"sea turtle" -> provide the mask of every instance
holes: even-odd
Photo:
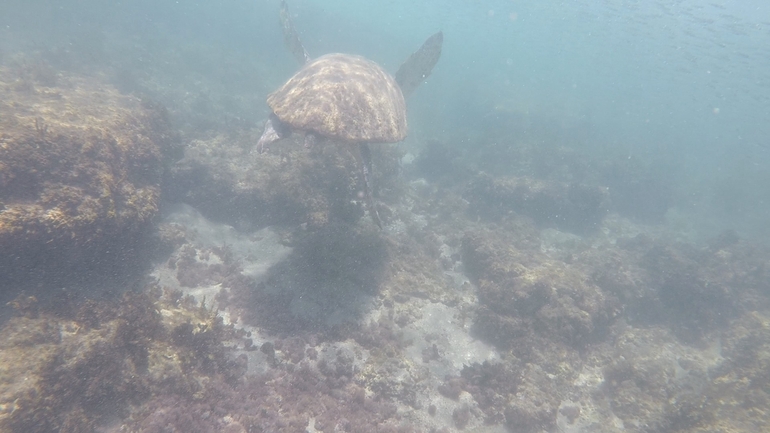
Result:
[[[321,137],[358,145],[356,158],[360,168],[364,186],[364,193],[371,216],[378,226],[382,226],[372,198],[370,184],[371,158],[368,143],[377,142],[397,142],[406,138],[407,130],[405,96],[410,94],[430,73],[440,56],[444,36],[439,32],[430,37],[401,67],[394,78],[374,62],[359,56],[344,54],[328,54],[312,60],[302,44],[290,18],[286,2],[281,1],[281,19],[286,46],[304,66],[280,88],[268,96],[267,102],[272,110],[257,145],[258,152],[262,153],[272,143],[288,135],[294,130],[305,133],[305,145],[310,146]]]

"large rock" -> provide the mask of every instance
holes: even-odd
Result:
[[[0,286],[61,286],[96,278],[102,274],[114,276],[129,268],[158,208],[162,170],[162,145],[172,139],[160,110],[151,108],[135,97],[123,95],[97,79],[82,77],[66,77],[49,70],[43,65],[23,63],[17,68],[0,70],[0,251],[0,272],[4,277]]]
[[[729,233],[723,233],[706,247],[698,247],[688,244],[639,235],[632,238],[621,238],[613,248],[592,248],[580,253],[576,260],[586,269],[592,269],[592,279],[603,291],[620,299],[630,321],[639,324],[666,324],[676,336],[684,341],[695,342],[717,329],[723,328],[746,312],[764,308],[769,304],[765,294],[770,293],[768,262],[770,253],[767,249],[738,239]]]
[[[477,284],[480,307],[476,324],[481,332],[501,347],[508,348],[519,347],[518,356],[528,357],[525,349],[536,339],[558,342],[578,348],[601,336],[620,311],[620,306],[615,297],[607,295],[580,269],[560,261],[549,258],[538,251],[521,247],[522,243],[500,230],[495,231],[480,230],[466,234],[462,242],[462,255],[467,271]]]

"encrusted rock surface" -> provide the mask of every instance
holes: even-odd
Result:
[[[0,68],[0,237],[2,285],[14,286],[61,285],[93,277],[93,273],[110,270],[119,275],[122,266],[130,268],[132,254],[148,231],[159,206],[163,152],[173,144],[174,136],[166,124],[163,110],[144,103],[137,98],[122,95],[96,77],[67,76],[53,71],[43,63],[23,63],[13,68]],[[89,272],[70,272],[77,267],[88,268]]]
[[[677,336],[686,341],[693,342],[715,330],[724,328],[733,319],[751,310],[767,308],[770,286],[767,260],[768,254],[765,249],[744,241],[722,242],[724,233],[709,246],[696,247],[690,244],[666,240],[643,235],[619,239],[616,247],[587,250],[577,255],[576,260],[583,268],[592,271],[592,277],[598,286],[622,300],[629,317],[637,323],[668,323]]]
[[[501,231],[481,230],[467,233],[463,239],[462,251],[467,270],[477,284],[481,307],[478,322],[484,333],[503,347],[527,347],[525,343],[539,337],[579,347],[600,336],[618,313],[620,306],[615,297],[607,295],[585,274],[579,268],[554,260],[518,241],[517,236],[501,235]]]
[[[496,225],[466,221],[462,213],[409,220],[403,210],[387,234],[372,230],[369,221],[284,231],[267,229],[246,233],[209,222],[193,212],[170,218],[162,225],[161,236],[174,251],[156,270],[157,285],[119,301],[59,302],[57,311],[25,295],[12,302],[19,314],[1,328],[0,426],[12,431],[92,431],[112,421],[131,432],[194,431],[393,431],[571,432],[757,431],[766,430],[768,318],[767,251],[740,240],[698,248],[658,238],[593,238],[591,244],[576,237],[541,231],[521,217]],[[733,301],[723,310],[709,302],[677,306],[729,313],[723,321],[712,322],[695,337],[661,303],[661,269],[682,277],[680,288],[693,297],[710,296],[698,282],[707,280],[724,289],[731,282]],[[455,201],[414,200],[407,204],[415,213],[459,204]],[[105,409],[118,414],[119,420],[104,418]],[[642,305],[653,312],[638,318]]]

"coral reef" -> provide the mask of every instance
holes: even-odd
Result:
[[[151,288],[143,293],[128,293],[120,302],[88,302],[71,314],[91,320],[82,322],[37,309],[21,298],[17,304],[25,307],[0,330],[2,336],[0,382],[0,429],[9,432],[87,432],[119,416],[123,431],[150,432],[180,431],[209,432],[304,431],[309,424],[319,431],[367,431],[402,432],[416,431],[403,425],[395,407],[380,397],[373,399],[355,380],[359,355],[343,346],[314,349],[315,341],[290,338],[269,343],[273,361],[265,374],[245,375],[251,346],[248,334],[225,325],[215,312],[180,293]]]
[[[474,328],[478,335],[494,343],[508,354],[502,363],[467,366],[460,375],[461,388],[473,395],[489,424],[503,423],[518,432],[552,431],[556,426],[558,409],[572,388],[572,384],[584,362],[580,354],[605,338],[623,308],[618,299],[602,290],[580,266],[549,257],[541,251],[541,240],[532,226],[515,221],[506,226],[469,231],[464,235],[460,249],[465,269],[477,286],[479,306],[475,313]]]
[[[576,259],[586,268],[593,270],[592,278],[598,286],[622,300],[629,318],[641,324],[667,323],[678,337],[687,342],[694,342],[713,331],[723,329],[733,319],[748,311],[766,307],[768,288],[767,251],[727,235],[718,236],[710,246],[698,247],[688,244],[657,239],[642,235],[618,240],[617,247],[610,250],[587,250]]]
[[[582,233],[594,231],[600,226],[602,219],[607,211],[607,202],[608,194],[605,188],[577,183],[568,184],[561,182],[540,180],[527,177],[494,177],[482,173],[469,182],[465,196],[479,215],[489,218],[498,219],[512,212],[531,217],[538,225]]]
[[[528,432],[549,431],[555,427],[556,411],[565,392],[556,389],[556,381],[552,379],[536,364],[524,364],[514,358],[500,363],[476,363],[464,367],[459,376],[450,376],[437,388],[443,395],[457,401],[462,392],[469,393],[477,404],[479,410],[483,412],[484,423],[488,425],[503,424],[516,431]],[[458,428],[467,423],[467,406],[463,405],[456,410],[453,417]]]
[[[741,400],[745,392],[733,394],[732,388],[736,387],[734,365],[722,364],[722,360],[739,358],[731,348],[741,346],[745,328],[752,328],[757,346],[761,347],[762,320],[755,310],[764,310],[768,307],[767,251],[725,233],[706,246],[700,247],[641,235],[619,240],[615,246],[585,249],[569,257],[571,266],[591,272],[589,279],[605,293],[619,298],[626,319],[639,326],[666,328],[630,329],[625,325],[611,326],[588,347],[603,360],[602,391],[608,393],[611,414],[624,420],[627,429],[632,428],[636,431],[706,431],[714,425],[730,426],[737,431],[752,431],[742,419],[743,415],[727,416],[732,399]],[[762,362],[758,352],[753,351],[749,363]],[[609,350],[602,348],[603,341],[614,341],[615,346]],[[584,404],[583,409],[607,410]],[[487,282],[480,282],[480,297]],[[686,346],[692,344],[705,348],[698,350]],[[547,347],[541,340],[531,344]],[[766,423],[760,416],[755,422]],[[712,415],[721,412],[721,419]]]
[[[510,348],[527,348],[537,336],[579,348],[602,335],[619,312],[620,306],[615,298],[604,293],[587,275],[563,262],[551,260],[540,253],[529,249],[517,249],[517,241],[511,237],[501,236],[501,231],[481,230],[465,234],[462,245],[462,255],[468,273],[476,280],[481,307],[478,314],[477,325],[484,334],[503,347]],[[522,351],[517,356],[526,356]]]
[[[0,68],[0,222],[0,248],[5,252],[0,259],[3,287],[63,286],[78,281],[98,278],[97,274],[127,275],[135,271],[135,251],[141,248],[159,206],[163,153],[174,141],[163,110],[132,97],[122,95],[95,77],[67,76],[53,71],[43,63],[32,63],[24,68]],[[73,267],[89,271],[72,272]]]
[[[215,248],[202,248],[197,244],[206,240],[205,229],[193,223],[181,231],[189,234],[188,244],[180,247],[164,265],[162,281],[197,294],[219,291],[215,298],[217,305],[246,326],[256,326],[260,333],[250,347],[258,347],[268,366],[294,372],[302,365],[316,366],[322,375],[334,378],[335,395],[343,392],[338,389],[340,381],[355,383],[366,395],[383,404],[382,408],[399,407],[404,417],[400,422],[390,418],[389,423],[411,425],[415,428],[452,425],[451,409],[446,412],[441,404],[432,422],[421,419],[429,404],[426,366],[422,364],[422,345],[412,343],[422,334],[422,322],[430,323],[432,311],[452,316],[452,309],[428,301],[443,301],[457,305],[470,295],[470,285],[463,285],[461,292],[449,289],[443,266],[459,266],[459,255],[437,248],[435,236],[416,237],[417,232],[407,231],[385,236],[366,221],[361,225],[331,224],[320,227],[281,232],[279,242],[294,249],[281,261],[259,276],[252,273],[254,249],[231,244],[230,238],[217,238],[227,241],[229,253]],[[466,351],[444,335],[437,335],[430,340],[434,350],[431,365],[461,365],[458,360]],[[239,233],[240,238],[270,237],[268,228],[251,234]],[[477,410],[472,408],[468,428],[478,423]],[[316,418],[316,430],[322,423]],[[459,238],[452,241],[459,248]],[[274,247],[262,245],[267,251]],[[371,317],[373,307],[378,313]]]
[[[677,409],[688,417],[684,419],[697,427],[694,431],[707,431],[708,426],[714,431],[762,431],[770,429],[770,420],[766,415],[766,408],[770,406],[770,317],[765,313],[753,312],[736,321],[729,331],[723,335],[722,354],[726,362],[710,374],[712,378],[708,387],[700,390],[699,406],[695,406],[687,412]]]
[[[706,362],[684,349],[676,348],[667,332],[657,329],[651,329],[624,333],[618,338],[614,348],[614,352],[609,355],[612,360],[604,369],[605,390],[614,414],[620,418],[631,431],[647,432],[658,431],[672,431],[690,427],[704,420],[705,412],[698,415],[692,410],[702,405],[705,395],[701,394],[702,389],[708,384]]]
[[[556,414],[559,403],[564,397],[564,389],[560,389],[557,385],[558,381],[551,378],[549,373],[543,370],[539,365],[528,364],[522,373],[522,383],[518,386],[515,398],[510,401],[504,412],[507,425],[513,429],[526,432],[545,431],[554,430]]]
[[[122,301],[62,301],[56,310],[28,295],[11,302],[18,312],[0,331],[0,431],[76,431],[117,430],[130,432],[401,431],[547,431],[654,432],[761,431],[766,428],[766,389],[770,253],[727,232],[702,248],[651,235],[607,239],[597,235],[588,243],[576,236],[537,229],[528,218],[512,215],[495,224],[469,221],[461,200],[447,193],[447,199],[420,200],[425,191],[409,196],[412,211],[428,216],[411,220],[403,207],[393,214],[395,229],[378,232],[366,220],[357,225],[334,220],[315,227],[241,233],[192,224],[199,216],[160,225],[159,236],[172,253],[155,274],[166,288],[128,294]],[[260,250],[276,251],[292,247],[280,261],[255,262]],[[204,305],[183,293],[208,296]],[[255,271],[260,263],[274,263],[269,270]],[[258,242],[272,235],[274,245]]]
[[[102,415],[114,411],[119,414],[127,405],[137,403],[147,396],[153,386],[149,371],[155,362],[150,358],[150,351],[162,331],[159,315],[148,297],[140,294],[127,294],[117,305],[86,303],[75,316],[89,317],[87,323],[61,318],[48,312],[37,312],[27,303],[20,316],[10,320],[2,329],[3,338],[0,353],[2,360],[2,385],[0,389],[0,430],[12,432],[91,431]]]

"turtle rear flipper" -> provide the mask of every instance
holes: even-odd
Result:
[[[286,1],[282,0],[280,7],[280,16],[285,45],[291,52],[300,64],[305,64],[310,60],[310,56],[304,47],[292,22]]]
[[[420,48],[409,57],[401,66],[395,75],[395,80],[399,85],[405,98],[407,98],[431,73],[433,68],[440,58],[443,42],[443,33],[439,31],[427,39]]]

